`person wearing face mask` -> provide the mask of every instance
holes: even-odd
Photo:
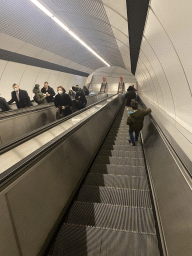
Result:
[[[18,108],[23,108],[33,106],[32,102],[31,101],[27,92],[28,91],[22,90],[20,89],[18,85],[14,83],[13,86],[13,90],[14,90],[11,94],[11,100],[7,103],[10,104],[14,102],[16,102],[17,108],[20,109]]]
[[[49,103],[54,101],[53,96],[55,96],[55,92],[52,87],[51,88],[48,84],[48,82],[44,82],[44,86],[41,90],[41,91],[45,96],[46,94],[46,101]]]
[[[55,96],[54,105],[55,103],[55,107],[59,108],[59,112],[57,114],[57,119],[59,119],[58,116],[59,113],[60,115],[60,117],[64,117],[70,115],[72,112],[71,108],[72,104],[72,101],[69,95],[64,92],[66,92],[64,88],[62,86],[58,86],[60,87],[57,87],[57,92],[59,93]]]

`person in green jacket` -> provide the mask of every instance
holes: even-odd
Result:
[[[130,111],[130,115],[128,115],[127,121],[127,125],[129,125],[129,134],[130,138],[129,143],[133,146],[135,146],[135,143],[138,139],[140,132],[141,131],[143,127],[144,117],[152,112],[150,108],[145,110],[139,109],[138,108],[138,102],[136,101],[133,102],[132,102],[131,106],[133,110],[134,111]],[[133,132],[135,132],[135,139],[133,133]]]
[[[40,85],[38,84],[36,84],[33,90],[34,95],[35,93],[34,100],[35,102],[39,104],[37,105],[47,103],[46,99],[47,95],[44,95],[40,90]]]

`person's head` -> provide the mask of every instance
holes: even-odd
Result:
[[[60,94],[65,93],[65,90],[62,86],[58,86],[57,88],[57,92]]]
[[[14,91],[19,91],[19,86],[15,83],[14,82],[13,86],[12,86]]]
[[[138,102],[137,101],[133,101],[131,104],[131,106],[133,110],[137,110],[138,108]]]
[[[35,87],[35,89],[40,89],[40,85],[38,84],[36,84]]]
[[[134,90],[132,86],[129,86],[127,90],[128,92],[129,90],[129,92]]]
[[[44,82],[44,88],[47,89],[48,89],[48,82]]]
[[[105,76],[104,78],[103,76],[103,82],[107,81],[106,80]]]
[[[134,88],[134,85],[131,86]]]
[[[121,75],[120,77],[120,81],[122,82],[123,81],[123,77]]]
[[[75,91],[75,87],[73,85],[72,90]]]

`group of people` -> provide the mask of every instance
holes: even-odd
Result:
[[[60,114],[64,116],[68,115],[72,113],[72,108],[71,110],[72,105],[75,105],[75,108],[79,110],[86,107],[87,102],[86,95],[89,95],[89,91],[85,85],[82,90],[78,85],[75,86],[70,89],[68,95],[65,90],[62,86],[58,86],[57,89],[57,94],[55,97],[55,92],[53,88],[49,86],[48,82],[44,82],[44,86],[41,90],[39,84],[35,85],[33,90],[34,96],[34,100],[38,105],[47,103],[54,102],[55,106],[59,109]],[[18,85],[14,83],[13,86],[13,90],[11,94],[11,100],[7,102],[4,98],[0,97],[0,108],[3,112],[11,110],[10,106],[9,105],[14,102],[15,102],[18,109],[33,106],[33,105],[27,92],[27,91],[20,89]]]

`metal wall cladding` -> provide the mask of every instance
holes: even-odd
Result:
[[[155,201],[158,211],[158,216],[160,220],[166,248],[168,253],[165,255],[176,256],[190,256],[192,251],[192,246],[191,242],[192,236],[192,225],[191,227],[192,220],[191,187],[191,180],[188,182],[186,178],[186,170],[180,168],[170,153],[161,136],[152,122],[148,115],[145,119],[145,124],[142,133],[144,141],[144,146],[145,156],[147,161],[149,173],[153,190],[155,194]]]
[[[12,185],[9,188],[6,192],[7,200],[10,206],[10,211],[16,232],[16,236],[18,243],[23,255],[33,256],[38,254],[53,227],[77,186],[82,179],[85,169],[98,149],[112,122],[123,102],[123,97],[119,96],[112,101],[102,109],[92,118],[80,128],[32,167]]]

